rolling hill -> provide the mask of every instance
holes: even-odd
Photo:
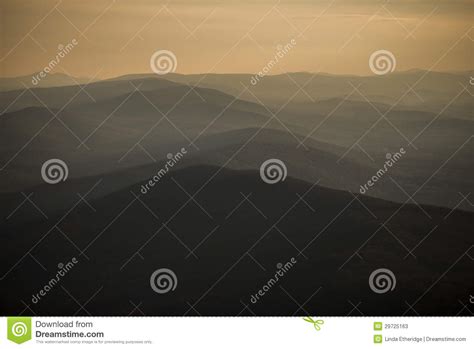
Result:
[[[428,219],[417,207],[360,196],[358,202],[350,193],[324,188],[291,178],[274,185],[265,184],[257,171],[236,171],[200,165],[177,171],[165,177],[148,193],[137,198],[132,193],[139,194],[139,183],[85,204],[64,208],[61,214],[26,224],[2,223],[1,243],[11,247],[1,255],[3,282],[10,286],[0,288],[2,313],[14,313],[23,307],[22,300],[44,315],[103,315],[124,315],[131,311],[130,301],[142,304],[148,315],[196,315],[190,304],[202,315],[237,315],[247,304],[256,315],[275,315],[290,314],[347,315],[352,308],[348,300],[358,303],[363,314],[395,316],[410,313],[408,303],[421,315],[455,315],[460,305],[455,300],[467,297],[472,284],[465,276],[473,266],[468,254],[474,242],[471,232],[473,213],[454,211],[446,220],[447,209],[423,206],[432,218]],[[30,303],[31,295],[56,272],[57,264],[69,261],[74,256],[80,261],[61,281],[61,285],[55,288],[37,304]],[[160,295],[151,290],[149,276],[159,268],[170,268],[178,276],[176,291]],[[368,286],[369,275],[377,268],[389,268],[396,277],[396,288],[385,294],[375,294]],[[270,291],[255,304],[250,298],[276,273],[278,263],[285,263],[295,257],[296,263]],[[67,292],[83,303],[97,291],[96,295],[82,310]],[[33,246],[31,252],[44,269],[31,258],[20,258]],[[196,196],[193,202],[182,189]],[[305,305],[300,309],[293,299]]]

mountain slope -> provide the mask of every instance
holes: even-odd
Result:
[[[96,102],[71,105],[61,110],[32,107],[4,114],[0,120],[0,156],[4,190],[19,182],[23,188],[39,183],[41,179],[38,174],[26,169],[39,169],[44,161],[51,158],[59,158],[71,165],[71,175],[82,176],[112,171],[123,166],[121,159],[136,148],[139,141],[141,149],[149,147],[155,158],[163,158],[171,151],[170,147],[176,145],[189,147],[189,143],[198,135],[227,131],[233,129],[262,126],[268,119],[261,107],[248,102],[237,100],[218,91],[205,89],[192,90],[187,86],[174,86],[142,91],[110,98],[103,96]],[[140,157],[128,158],[125,166],[129,167],[153,161],[153,157],[142,150]],[[155,81],[145,81],[151,83],[150,87],[156,87]],[[49,91],[53,100],[55,95],[55,91]],[[172,110],[168,115],[161,114]]]
[[[304,103],[333,98],[342,98],[348,95],[348,99],[363,101],[367,99],[375,103],[398,104],[398,108],[406,108],[437,113],[449,103],[450,107],[445,112],[458,117],[467,117],[472,120],[473,103],[471,95],[465,90],[462,94],[463,86],[469,89],[469,83],[472,72],[449,73],[418,70],[394,73],[383,76],[362,76],[301,73],[294,73],[266,76],[260,79],[257,84],[251,85],[252,75],[248,74],[206,74],[190,75],[168,74],[165,79],[177,82],[217,89],[235,95],[242,93],[240,98],[255,101],[255,96],[269,107],[279,109],[282,105],[290,100],[294,103]],[[243,92],[243,86],[248,86],[251,92]],[[361,92],[355,91],[354,86]],[[300,91],[301,86],[305,92]]]
[[[189,314],[190,304],[203,315],[236,315],[247,305],[257,315],[305,314],[346,315],[352,310],[348,300],[361,304],[359,308],[365,315],[402,315],[408,310],[407,301],[421,315],[453,315],[459,312],[459,304],[451,300],[466,298],[473,283],[467,276],[472,268],[472,260],[466,255],[474,242],[471,232],[472,213],[455,211],[446,219],[447,209],[424,206],[432,218],[428,218],[414,205],[401,205],[360,196],[358,201],[349,193],[318,187],[289,177],[283,182],[273,185],[264,184],[257,171],[240,172],[203,166],[184,169],[165,177],[148,193],[136,199],[131,192],[140,193],[139,183],[97,200],[65,210],[70,212],[52,229],[62,214],[25,225],[3,223],[1,242],[11,247],[1,257],[3,278],[0,292],[2,313],[15,313],[24,307],[20,300],[26,300],[39,315],[84,313],[60,286],[55,288],[37,304],[30,304],[30,298],[56,271],[56,266],[75,257],[80,261],[61,281],[62,286],[83,302],[97,290],[101,290],[85,308],[92,315],[122,315],[131,311],[130,302],[142,302],[149,315]],[[150,289],[150,275],[159,268],[168,268],[174,271],[178,279],[176,290],[161,296]],[[371,291],[368,284],[369,275],[377,268],[389,268],[396,277],[396,286],[393,291],[381,295]],[[295,257],[296,263],[270,291],[256,303],[251,302],[252,296],[273,277],[278,263],[286,263]],[[12,265],[41,237],[48,243],[40,243],[31,251],[46,269],[42,269],[33,259],[25,258],[9,272]],[[291,297],[306,303],[303,309],[298,309]],[[195,198],[191,202],[183,188]],[[21,239],[27,233],[29,240]]]

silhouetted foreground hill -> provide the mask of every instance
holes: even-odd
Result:
[[[415,315],[462,315],[459,300],[467,300],[472,289],[473,238],[472,231],[473,213],[423,206],[430,219],[416,206],[399,204],[361,196],[355,198],[351,193],[324,188],[288,177],[282,182],[272,185],[264,183],[257,171],[234,171],[217,167],[199,166],[168,173],[146,195],[140,194],[140,183],[101,198],[64,208],[62,213],[25,224],[4,221],[0,242],[2,246],[10,246],[1,253],[0,310],[1,314],[19,314],[27,303],[37,315],[142,315],[141,310],[147,315],[289,315],[293,314],[346,315]],[[150,275],[160,268],[170,268],[177,276],[176,290],[163,294],[155,293],[150,285]],[[369,275],[378,268],[388,268],[397,278],[393,290],[382,294],[374,293],[369,286]],[[37,303],[32,303],[32,295],[40,291],[56,273],[58,263],[68,263],[75,256],[79,262]],[[279,263],[285,264],[294,258],[297,262],[253,304],[252,297],[274,277]]]

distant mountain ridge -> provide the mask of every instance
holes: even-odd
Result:
[[[41,88],[58,87],[75,85],[88,83],[90,80],[89,78],[73,77],[63,73],[54,73],[46,74],[46,76],[38,78],[40,73],[34,73],[29,75],[14,77],[6,77],[0,78],[0,92],[19,90],[26,88]]]
[[[95,290],[104,288],[87,305],[87,311],[95,315],[122,315],[130,312],[130,301],[142,302],[147,315],[182,315],[188,313],[191,305],[202,315],[236,315],[245,304],[256,315],[273,315],[310,313],[340,315],[350,313],[347,300],[359,303],[362,313],[374,315],[406,315],[413,308],[420,315],[459,315],[459,301],[472,289],[470,254],[474,241],[472,230],[474,210],[469,193],[474,192],[473,170],[474,130],[471,88],[462,74],[410,71],[380,77],[336,76],[328,74],[293,73],[266,77],[253,85],[248,74],[208,75],[132,75],[86,84],[0,91],[0,246],[7,246],[1,252],[0,313],[17,313],[57,265],[75,256],[81,261],[62,283],[80,299],[88,299]],[[291,274],[260,303],[251,305],[250,296],[271,277],[273,270],[290,258],[299,260]],[[41,315],[65,315],[77,312],[77,305],[58,287],[51,296],[32,306]],[[180,281],[177,290],[159,298],[150,287],[150,274],[162,267],[173,269]],[[368,276],[378,268],[389,268],[397,277],[396,289],[382,296],[369,290]],[[53,186],[46,177],[43,165],[58,158],[69,176]],[[280,181],[269,185],[261,169],[267,161],[278,163],[284,174]],[[184,148],[185,154],[170,169],[169,160]],[[310,298],[300,310],[288,294],[301,301]],[[151,189],[144,193],[141,186],[148,183]]]
[[[166,154],[186,146],[190,149],[197,147],[201,150],[200,155],[192,158],[195,164],[221,165],[264,125],[264,131],[232,162],[235,169],[256,169],[264,157],[282,158],[298,170],[298,178],[313,181],[321,174],[325,185],[338,189],[346,181],[345,189],[355,191],[373,175],[385,160],[386,155],[403,147],[409,148],[402,135],[412,138],[422,131],[422,149],[412,152],[391,170],[391,176],[410,192],[416,191],[437,168],[456,151],[456,147],[474,132],[474,122],[421,111],[392,109],[386,116],[392,125],[383,121],[364,140],[359,147],[348,148],[389,109],[389,105],[367,101],[347,101],[337,98],[305,103],[289,104],[276,116],[257,100],[243,100],[217,89],[190,86],[160,78],[150,77],[131,80],[127,77],[123,80],[110,80],[91,83],[83,92],[80,86],[41,88],[33,90],[40,101],[30,92],[13,91],[0,93],[0,105],[4,104],[17,111],[7,111],[0,120],[0,153],[2,160],[0,167],[6,166],[0,187],[1,191],[10,191],[14,188],[28,188],[42,182],[37,170],[45,160],[54,157],[63,159],[71,165],[71,176],[89,176],[148,164],[165,158]],[[458,192],[474,190],[472,183],[463,176],[462,171],[472,165],[468,144],[465,150],[456,152],[456,157],[415,198],[423,203],[454,207],[460,198]],[[378,184],[369,195],[400,201],[405,199],[405,194],[386,177],[385,181],[390,190]],[[343,164],[355,162],[357,169],[348,169],[338,163],[344,154]],[[30,140],[34,136],[31,147],[23,148]],[[53,117],[51,112],[56,113],[59,120]]]

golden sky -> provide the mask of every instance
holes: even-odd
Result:
[[[446,71],[473,69],[474,9],[473,1],[453,0],[300,0],[288,1],[254,0],[184,0],[180,1],[132,0],[0,0],[0,76],[27,75],[43,69],[58,54],[58,45],[65,45],[76,39],[78,44],[57,65],[53,72],[66,73],[74,76],[103,78],[134,73],[150,73],[150,57],[158,50],[171,50],[177,58],[177,73],[255,73],[261,70],[276,53],[278,45],[285,45],[293,39],[297,44],[270,72],[276,74],[286,71],[303,71],[366,75],[370,73],[368,59],[372,52],[383,49],[391,51],[397,59],[397,71],[416,68]]]

